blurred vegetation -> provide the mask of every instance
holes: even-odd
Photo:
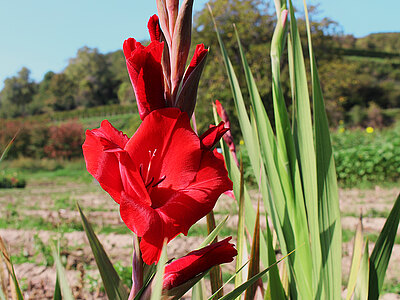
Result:
[[[400,33],[384,33],[374,34],[361,38],[342,34],[341,26],[333,20],[321,17],[316,6],[310,8],[310,15],[313,40],[331,126],[337,126],[341,120],[353,126],[364,126],[372,122],[374,127],[391,124],[394,115],[385,114],[387,110],[400,107],[400,54],[399,49]],[[122,49],[102,55],[96,48],[89,48],[85,46],[78,50],[76,56],[70,59],[67,67],[61,73],[47,72],[41,82],[34,82],[30,77],[30,71],[24,67],[15,75],[5,80],[3,89],[0,93],[0,118],[9,119],[19,117],[35,116],[39,120],[60,120],[97,114],[89,108],[102,107],[97,112],[107,116],[107,107],[116,113],[129,112],[136,112],[134,93],[127,72]],[[247,58],[252,69],[263,101],[267,108],[271,108],[271,83],[269,50],[276,17],[270,2],[255,0],[211,0],[210,4],[234,66],[241,67],[239,54],[233,34],[232,24],[236,24]],[[203,43],[210,48],[210,54],[200,83],[196,111],[200,132],[204,131],[212,120],[210,102],[219,99],[234,119],[233,103],[221,56],[208,10],[206,6],[194,16],[192,40],[192,52],[196,44]],[[289,84],[283,87],[285,97],[290,105],[291,96],[287,66],[282,66],[282,79]],[[302,38],[306,37],[304,24],[300,17],[299,26]],[[238,68],[239,81],[244,82],[242,71]]]
[[[17,169],[43,169],[56,171],[64,169],[56,161],[80,158],[85,129],[98,127],[102,119],[107,118],[115,127],[131,136],[140,124],[134,93],[127,72],[122,50],[103,54],[96,49],[85,47],[79,49],[75,57],[70,59],[68,66],[61,73],[47,72],[41,82],[34,82],[30,77],[30,71],[24,67],[16,75],[6,79],[0,97],[0,147],[4,147],[18,130],[22,129],[9,154]],[[337,133],[332,135],[339,181],[344,185],[352,185],[360,181],[395,181],[400,171],[400,150],[399,121],[394,129],[376,130],[390,125],[400,118],[400,33],[386,33],[372,34],[362,38],[341,34],[341,27],[333,19],[321,18],[317,7],[310,7],[310,16],[314,45],[329,118],[332,127],[337,129]],[[269,55],[270,43],[276,20],[271,4],[258,0],[211,0],[210,3],[226,47],[238,74],[241,86],[245,87],[239,54],[233,32],[232,23],[236,26],[264,103],[272,120],[271,76]],[[218,98],[230,114],[232,124],[237,124],[230,88],[208,10],[206,6],[194,16],[192,40],[192,53],[196,44],[203,43],[211,50],[200,82],[196,110],[197,125],[200,133],[206,130],[212,121],[211,102]],[[281,76],[287,85],[282,88],[290,110],[291,97],[288,70],[284,64]],[[241,138],[238,126],[231,126],[237,145]],[[306,38],[304,22],[300,18],[299,23],[301,37]],[[367,133],[362,129],[351,131],[347,129],[373,127],[374,133]],[[248,182],[255,182],[249,172],[244,171]],[[243,158],[246,166],[248,160],[247,153],[243,151]],[[243,89],[243,94],[247,96],[247,90]]]

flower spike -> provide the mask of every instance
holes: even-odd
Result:
[[[190,118],[194,112],[199,82],[205,63],[208,51],[203,44],[198,44],[189,66],[185,71],[186,63],[190,49],[191,41],[192,20],[193,0],[184,0],[179,9],[179,0],[157,0],[158,15],[153,15],[148,22],[148,26],[151,42],[150,46],[144,47],[133,39],[126,40],[124,44],[124,51],[129,75],[134,88],[140,114],[142,121],[152,110],[168,107],[176,107],[187,113]],[[163,47],[157,47],[152,43],[159,43]],[[152,59],[147,56],[151,55]]]

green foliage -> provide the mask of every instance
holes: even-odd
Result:
[[[127,290],[123,282],[116,271],[108,257],[108,256],[93,230],[91,225],[85,216],[78,204],[77,205],[78,209],[81,217],[82,223],[87,236],[88,240],[96,261],[96,263],[100,272],[104,287],[106,291],[107,295],[109,299],[127,299],[128,295]]]
[[[109,68],[109,63],[106,56],[98,52],[97,48],[93,49],[84,46],[83,48],[79,49],[75,58],[70,59],[69,64],[65,70],[66,79],[71,81],[74,87],[72,90],[74,93],[75,103],[79,106],[89,107],[118,102],[114,91],[115,85],[113,76]]]
[[[362,123],[353,122],[356,114],[348,115],[353,106],[359,106],[359,110],[363,111],[373,103],[381,109],[400,107],[400,57],[397,52],[397,33],[372,34],[360,39],[350,36],[341,36],[337,22],[321,16],[316,6],[310,6],[312,35],[325,97],[326,107],[331,126],[337,126],[340,120],[345,120],[357,125]],[[0,94],[0,116],[11,118],[30,115],[44,115],[43,118],[59,120],[66,117],[57,112],[80,108],[80,111],[73,110],[70,117],[76,116],[80,118],[87,113],[85,108],[113,103],[117,103],[129,106],[135,102],[135,97],[126,68],[125,58],[121,50],[103,54],[94,48],[83,47],[77,51],[76,57],[71,58],[66,69],[61,73],[47,72],[40,83],[36,84],[29,78],[29,69],[23,68],[16,76],[6,79],[4,88]],[[260,95],[270,117],[273,121],[270,70],[271,65],[266,53],[271,46],[271,40],[276,19],[272,4],[259,0],[214,0],[209,3],[221,28],[221,37],[226,40],[227,53],[231,57],[240,85],[244,87],[245,78],[239,68],[240,56],[236,43],[232,39],[232,24],[236,24],[248,62],[254,73]],[[216,50],[218,46],[207,10],[204,8],[194,16],[192,39],[192,53],[196,44],[205,43],[210,49],[210,54],[202,76],[198,92],[196,112],[199,132],[204,132],[211,121],[210,102],[216,99],[222,100],[234,123],[236,115],[228,84],[222,67],[222,57]],[[282,92],[286,99],[290,99],[291,95],[288,66],[284,61],[281,66]],[[305,42],[306,36],[303,16],[298,19],[301,42]],[[241,134],[237,129],[233,128],[234,137]],[[246,94],[246,89],[241,87],[242,93]],[[291,104],[287,100],[288,110]],[[387,123],[384,118],[382,126]]]
[[[36,86],[34,82],[30,79],[30,72],[27,68],[23,67],[18,73],[18,75],[8,78],[4,81],[4,87],[0,95],[0,116],[5,117],[15,117],[28,114],[27,106],[31,102],[36,91]]]
[[[0,173],[0,188],[24,188],[26,185],[26,181],[25,179],[18,176],[6,175],[1,175]]]
[[[389,182],[394,182],[399,179],[400,165],[400,145],[399,124],[392,129],[388,129],[371,133],[364,132],[360,130],[347,131],[333,135],[333,145],[338,179],[343,185],[348,186],[358,185],[362,182],[372,182],[376,183]]]
[[[81,156],[81,146],[84,140],[83,137],[84,131],[81,123],[76,121],[71,121],[57,125],[45,124],[38,122],[6,121],[1,121],[4,125],[0,130],[0,145],[7,145],[8,141],[12,139],[16,132],[20,132],[18,137],[15,141],[11,150],[8,154],[9,158],[15,158],[19,156],[23,156],[37,158],[41,158],[45,157],[49,158],[68,159]]]

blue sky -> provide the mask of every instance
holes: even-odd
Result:
[[[68,59],[75,56],[77,50],[83,46],[96,47],[103,53],[120,49],[124,40],[129,37],[134,37],[140,40],[147,38],[146,24],[149,17],[156,12],[156,0],[118,0],[114,1],[100,0],[71,0],[67,1],[55,0],[0,0],[0,89],[2,88],[4,79],[14,75],[24,66],[30,69],[32,78],[37,81],[41,80],[46,72],[50,70],[57,72],[62,71],[68,63]],[[319,0],[309,0],[307,4],[315,4],[320,3],[321,16],[326,16],[338,22],[346,34],[352,34],[359,37],[375,32],[400,31],[400,19],[398,15],[400,8],[400,0]],[[206,0],[195,0],[195,11],[204,7]],[[302,7],[302,0],[294,0],[295,6]]]

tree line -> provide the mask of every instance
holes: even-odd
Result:
[[[327,18],[321,18],[316,7],[311,7],[310,12],[313,43],[317,58],[327,108],[330,120],[333,126],[343,121],[359,125],[372,119],[379,125],[384,122],[380,117],[382,109],[400,107],[400,56],[398,44],[400,39],[400,33],[374,34],[360,39],[342,34],[339,24]],[[123,105],[135,103],[135,98],[126,69],[124,56],[121,50],[103,54],[95,48],[82,47],[61,73],[47,72],[41,82],[32,81],[28,68],[23,68],[14,76],[7,78],[4,82],[4,87],[0,93],[0,118],[11,118],[84,108],[117,103]],[[232,24],[235,24],[260,91],[263,101],[267,108],[272,108],[271,87],[271,77],[269,53],[271,39],[276,21],[275,12],[269,2],[257,0],[212,0],[211,6],[227,49],[239,76],[239,81],[244,83],[239,54]],[[205,7],[194,16],[192,39],[192,48],[198,43],[203,43],[210,48],[210,54],[203,73],[199,88],[196,114],[207,115],[211,118],[211,102],[218,98],[233,115],[233,102],[217,40],[207,7]],[[291,101],[291,92],[289,88],[289,72],[285,63],[282,67],[282,77],[288,85],[284,87],[284,93],[289,105]],[[304,22],[299,21],[302,39],[306,38]]]

